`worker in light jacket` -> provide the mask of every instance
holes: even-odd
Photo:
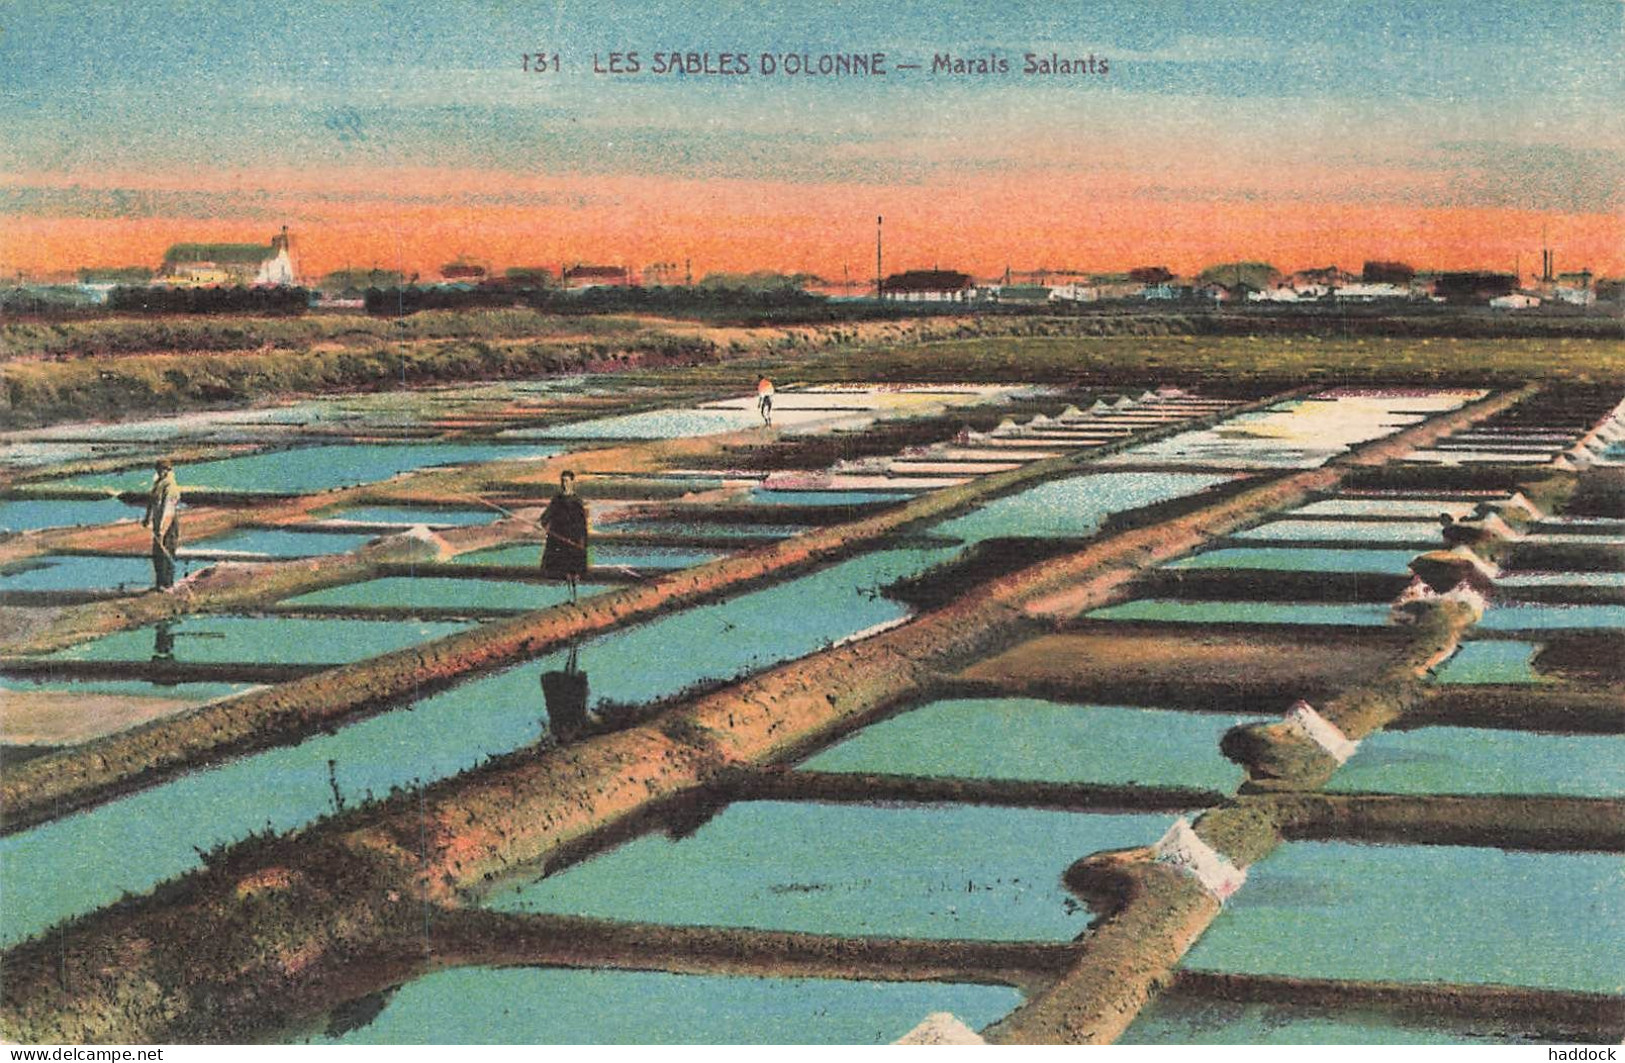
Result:
[[[160,590],[172,587],[175,579],[175,557],[179,542],[178,508],[180,493],[171,461],[160,459],[155,466],[155,474],[145,514],[140,522],[151,529],[155,588]]]

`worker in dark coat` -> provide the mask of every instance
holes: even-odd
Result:
[[[175,577],[175,555],[179,545],[178,509],[180,494],[171,462],[161,459],[155,464],[155,474],[145,514],[140,523],[150,528],[152,537],[151,553],[155,576],[154,583],[156,589],[167,589],[173,586]]]
[[[571,602],[576,600],[578,579],[586,573],[588,562],[587,550],[588,518],[586,506],[574,492],[575,472],[566,470],[561,474],[559,490],[542,514],[538,524],[547,532],[541,560],[543,574],[550,579],[564,579],[569,586]]]

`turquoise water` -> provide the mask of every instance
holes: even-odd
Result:
[[[1279,520],[1234,533],[1234,538],[1276,541],[1346,541],[1360,543],[1412,543],[1437,547],[1443,544],[1439,525],[1435,522],[1374,521]]]
[[[606,532],[689,536],[711,538],[790,537],[809,530],[811,526],[803,524],[747,523],[729,523],[679,520],[675,519],[631,519],[623,521],[603,524],[599,530]]]
[[[975,1030],[994,1023],[1021,1003],[1020,993],[1010,987],[935,983],[885,983],[808,979],[752,978],[599,970],[461,968],[433,973],[402,987],[371,1023],[336,1040],[318,1039],[318,1043],[383,1044],[887,1044],[904,1035],[930,1013],[948,1011]]]
[[[125,589],[135,591],[147,589],[153,585],[154,575],[152,562],[146,557],[120,557],[73,555],[44,555],[10,567],[0,574],[0,591],[48,591]]]
[[[1552,794],[1601,797],[1625,797],[1625,774],[1619,767],[1625,760],[1625,739],[1618,736],[1560,735],[1459,727],[1427,727],[1408,731],[1374,733],[1363,740],[1358,751],[1336,774],[1326,788],[1334,790],[1417,794],[1452,793]]]
[[[1540,678],[1533,668],[1532,659],[1540,647],[1536,643],[1508,640],[1476,640],[1461,643],[1460,650],[1434,672],[1435,681],[1442,684],[1529,684],[1539,682]]]
[[[1477,626],[1480,631],[1500,631],[1546,629],[1598,628],[1625,628],[1625,605],[1578,604],[1574,605],[1496,602],[1487,612]]]
[[[294,746],[275,748],[184,775],[158,786],[0,840],[0,896],[5,897],[5,919],[0,922],[0,945],[9,945],[67,918],[111,903],[125,893],[143,893],[160,882],[200,866],[199,852],[240,840],[255,831],[290,831],[334,810],[334,785],[348,804],[387,795],[392,788],[423,784],[470,768],[495,754],[535,742],[546,726],[541,694],[534,673],[522,696],[499,702],[451,702],[429,699],[411,708],[357,721],[332,734],[316,735]]]
[[[885,502],[897,502],[913,498],[916,492],[902,491],[832,490],[828,491],[806,490],[772,490],[758,487],[751,490],[749,500],[756,503],[774,505],[831,505],[854,506]]]
[[[1373,517],[1392,518],[1413,518],[1435,522],[1441,513],[1448,513],[1457,520],[1472,515],[1478,503],[1434,499],[1334,498],[1321,500],[1292,510],[1292,516],[1351,518]]]
[[[935,525],[930,532],[972,543],[995,537],[1082,537],[1094,534],[1109,515],[1191,494],[1230,479],[1224,475],[1160,473],[1106,473],[1079,475],[1040,484],[1016,494],[994,500],[969,513]]]
[[[285,600],[283,604],[293,606],[311,605],[398,608],[541,609],[569,601],[569,590],[563,582],[534,583],[448,577],[401,577],[377,579],[325,589]],[[580,597],[586,597],[612,588],[602,584],[581,584],[578,589]]]
[[[330,760],[338,788],[348,803],[444,778],[548,736],[550,726],[540,676],[565,668],[566,654],[559,652],[299,743],[234,760],[0,841],[0,896],[7,898],[0,944],[19,940],[67,917],[107,904],[126,891],[140,892],[198,865],[196,850],[235,841],[256,830],[289,831],[333,809]],[[593,697],[582,713],[670,696],[700,680],[723,679],[800,655],[877,623],[907,615],[902,605],[879,596],[875,588],[930,565],[946,551],[894,550],[863,556],[774,587],[608,634],[580,645],[577,664],[588,675]],[[318,649],[342,629],[458,629],[465,625],[281,618],[261,623],[293,624],[307,635],[295,648]],[[153,648],[149,629],[117,636],[134,652]],[[174,648],[183,661],[192,648],[221,649],[220,641],[177,639]],[[211,630],[221,618],[195,617],[176,630]],[[588,721],[577,718],[552,725],[561,734]],[[256,641],[239,626],[232,645]],[[649,668],[651,659],[670,662],[667,668]],[[269,627],[260,629],[259,642],[270,639]]]
[[[591,695],[586,708],[593,713],[668,698],[697,683],[730,679],[819,650],[838,640],[907,616],[907,607],[881,594],[879,588],[915,574],[952,552],[951,547],[926,550],[900,549],[871,553],[777,585],[712,604],[698,606],[581,643],[578,666],[590,676]],[[563,667],[562,653],[460,685],[423,701],[418,706],[473,706],[510,703],[539,704],[539,674]],[[666,667],[650,667],[650,661],[664,662]]]
[[[1268,547],[1213,549],[1163,566],[1172,569],[1261,569],[1287,571],[1407,574],[1409,562],[1418,555],[1415,550],[1280,548]]]
[[[173,660],[190,663],[336,664],[359,660],[454,633],[473,625],[459,621],[400,621],[314,618],[195,615],[166,624],[173,638]],[[146,661],[154,657],[159,628],[151,626],[116,633],[48,655],[49,659]]]
[[[726,555],[723,551],[673,546],[646,546],[642,545],[591,543],[589,547],[589,564],[600,566],[622,565],[637,568],[681,569],[715,560]],[[539,567],[541,545],[539,541],[497,547],[458,555],[451,560],[457,564]]]
[[[1545,1042],[1551,1039],[1536,1032],[1511,1030],[1488,1022],[1445,1020],[1431,1024],[1418,1019],[1354,1010],[1327,1011],[1295,1005],[1247,1004],[1189,998],[1171,990],[1154,999],[1116,1043],[1122,1045],[1466,1045]]]
[[[657,410],[577,422],[548,428],[525,430],[525,438],[556,440],[605,439],[650,440],[679,438],[760,427],[763,422],[754,409],[690,409]]]
[[[806,761],[802,766],[817,771],[894,773],[910,775],[1206,788],[1228,793],[1241,783],[1244,773],[1219,753],[1218,741],[1226,731],[1249,717],[1108,706],[1065,704],[1025,698],[957,699],[933,702],[872,725]]]
[[[1091,914],[1062,886],[1061,875],[1070,864],[1091,852],[1154,842],[1174,819],[1165,815],[1110,815],[962,805],[874,806],[765,801],[732,804],[679,842],[664,834],[646,834],[547,878],[498,891],[487,901],[491,907],[689,925],[737,926],[834,934],[989,940],[1071,940],[1085,930]]]
[[[1541,587],[1564,586],[1625,588],[1625,572],[1557,572],[1524,571],[1506,574],[1495,581],[1498,589],[1515,590],[1522,587]]]
[[[40,500],[22,500],[0,501],[0,531],[18,532],[51,527],[99,524],[128,519],[140,519],[142,510],[114,499],[90,501]]]
[[[27,676],[0,676],[0,690],[56,692],[68,692],[88,695],[99,694],[146,696],[162,699],[182,699],[203,702],[253,689],[254,684],[236,683],[194,682],[171,684],[162,684],[139,680],[67,680],[54,678],[37,680]]]
[[[1086,613],[1087,619],[1106,620],[1147,620],[1164,622],[1219,623],[1307,624],[1381,626],[1389,624],[1390,606],[1386,603],[1362,603],[1358,604],[1227,601],[1185,601],[1158,599],[1140,599]]]
[[[278,529],[246,528],[205,539],[185,542],[185,550],[201,552],[241,552],[265,554],[270,557],[298,557],[350,552],[375,538],[372,532],[300,532]]]
[[[372,444],[328,444],[265,452],[176,467],[176,474],[183,491],[189,487],[229,491],[256,491],[299,494],[385,480],[404,472],[434,466],[549,456],[562,452],[559,447],[458,443],[376,443]],[[152,470],[144,468],[117,473],[86,474],[52,482],[56,486],[83,486],[129,491],[145,491],[152,483]]]
[[[1378,846],[1337,842],[1285,844],[1249,870],[1249,879],[1187,955],[1185,965],[1197,969],[1316,978],[1520,985],[1617,994],[1625,984],[1625,951],[1604,944],[1625,937],[1625,891],[1619,888],[1625,861],[1613,854],[1547,854],[1464,847]]]
[[[474,525],[491,523],[503,515],[494,509],[456,509],[420,506],[399,506],[377,505],[352,507],[328,510],[312,515],[317,520],[339,520],[374,523],[393,523],[443,525]]]

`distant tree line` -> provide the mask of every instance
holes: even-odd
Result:
[[[572,291],[549,288],[517,288],[505,285],[483,285],[470,287],[416,287],[370,288],[364,293],[366,312],[378,315],[402,315],[428,310],[494,308],[520,306],[561,314],[617,312],[641,312],[710,315],[759,315],[804,314],[833,307],[827,298],[788,286],[759,289],[740,287],[625,287],[609,286]]]
[[[119,312],[142,313],[220,314],[235,313],[286,315],[304,314],[309,308],[310,292],[300,287],[122,287],[110,290],[107,302],[108,308]]]

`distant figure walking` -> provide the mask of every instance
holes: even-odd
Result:
[[[771,421],[774,390],[774,384],[765,376],[760,376],[757,385],[758,411],[763,420],[765,426],[771,427]]]
[[[577,599],[578,580],[587,570],[588,558],[587,551],[588,517],[585,505],[574,492],[576,473],[568,470],[561,473],[559,490],[542,513],[538,523],[547,532],[541,560],[543,575],[550,579],[563,579],[567,582],[572,603]]]
[[[154,587],[161,590],[172,587],[175,579],[175,557],[179,542],[178,509],[180,493],[171,462],[161,458],[155,465],[155,473],[145,514],[140,522],[151,529],[152,539],[151,555],[154,568]]]

